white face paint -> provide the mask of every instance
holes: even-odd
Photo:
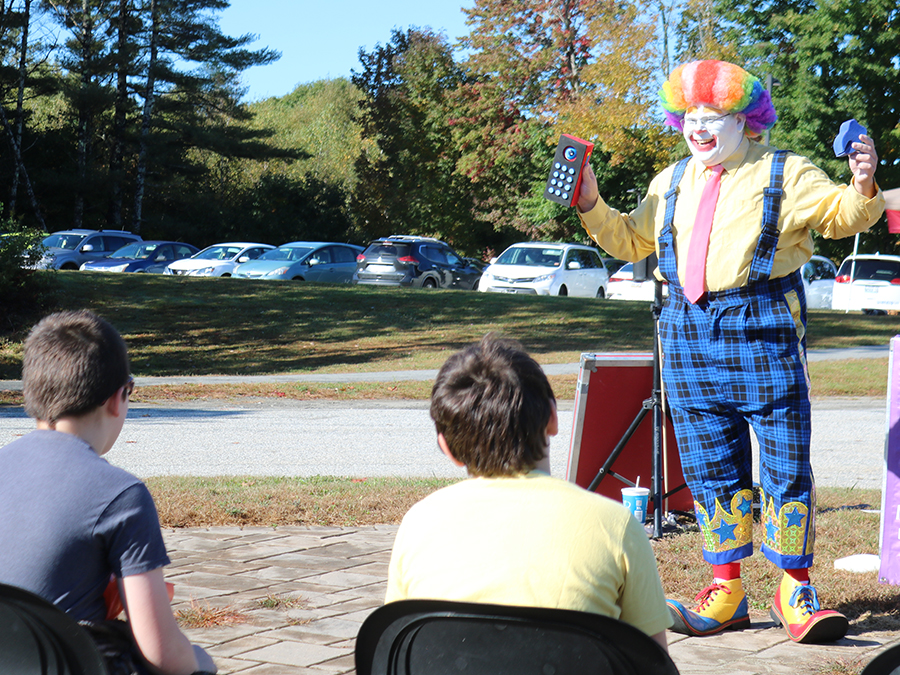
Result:
[[[687,111],[683,121],[683,134],[693,156],[707,167],[720,164],[734,153],[740,145],[744,135],[745,116],[739,113],[730,115],[719,109],[700,105]]]

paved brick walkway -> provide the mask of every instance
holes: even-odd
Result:
[[[390,551],[397,526],[385,526],[350,528],[318,527],[241,528],[227,527],[165,530],[165,539],[173,563],[167,570],[167,579],[175,584],[175,609],[229,609],[239,611],[246,619],[234,625],[186,630],[192,641],[207,647],[219,666],[219,672],[252,675],[328,675],[354,672],[353,648],[355,635],[367,614],[383,602]],[[890,632],[852,632],[846,639],[829,646],[794,645],[771,621],[761,619],[749,630],[704,638],[689,638],[669,633],[670,652],[682,675],[815,675],[824,662],[868,660],[889,645],[900,643],[900,625]],[[299,600],[294,607],[266,607],[274,598]]]

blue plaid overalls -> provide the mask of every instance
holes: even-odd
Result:
[[[811,566],[814,535],[814,486],[809,457],[811,411],[805,347],[806,300],[799,270],[783,278],[769,279],[777,243],[785,151],[780,151],[773,157],[769,187],[764,192],[764,210],[760,237],[753,255],[748,286],[706,294],[696,305],[685,300],[679,278],[672,231],[678,187],[688,159],[678,163],[666,196],[665,222],[659,236],[659,267],[670,288],[659,321],[663,360],[663,378],[680,452],[684,476],[694,497],[697,519],[703,535],[705,560],[713,564],[732,562],[752,555],[752,458],[749,428],[754,430],[760,445],[761,513],[764,534],[763,553],[780,568],[806,568]]]

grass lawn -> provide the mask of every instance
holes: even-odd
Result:
[[[451,291],[436,291],[223,279],[185,278],[159,275],[58,272],[53,274],[57,290],[52,309],[90,308],[111,320],[129,343],[133,371],[137,376],[351,372],[438,368],[451,352],[493,330],[517,338],[540,363],[578,362],[582,353],[635,351],[648,352],[652,350],[652,320],[648,304],[565,297],[542,297]],[[429,384],[407,382],[330,387],[317,385],[169,387],[137,394],[142,399],[239,398],[249,396],[277,396],[303,399],[428,398]],[[808,348],[813,349],[885,344],[900,331],[900,316],[870,316],[818,310],[809,313]],[[810,364],[814,396],[882,396],[886,386],[887,359]],[[20,379],[22,340],[37,316],[23,318],[13,330],[0,337],[0,379]],[[576,378],[572,376],[553,381],[559,399],[572,398]],[[0,403],[17,404],[17,396],[0,393]]]

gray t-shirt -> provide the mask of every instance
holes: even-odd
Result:
[[[0,449],[0,582],[27,589],[58,605],[77,620],[103,620],[106,612],[102,596],[111,576],[130,576],[153,570],[169,564],[154,502],[145,485],[138,479],[122,469],[112,466],[80,438],[63,432],[36,430]]]

